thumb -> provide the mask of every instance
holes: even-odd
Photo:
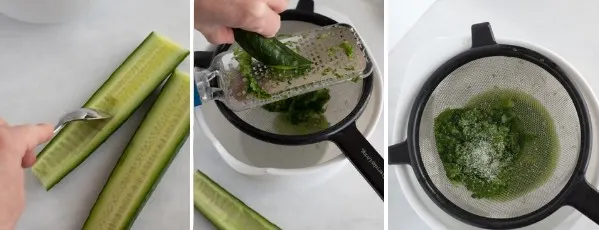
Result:
[[[215,45],[229,43],[227,44],[231,44],[234,42],[233,33],[232,29],[224,26],[210,26],[198,25],[197,28],[204,36],[208,42]]]
[[[22,163],[21,164],[23,168],[27,168],[32,167],[36,160],[36,156],[33,150],[29,150],[31,151],[27,151],[22,159]]]

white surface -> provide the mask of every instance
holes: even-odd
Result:
[[[2,80],[0,86],[0,116],[10,123],[23,123],[56,122],[61,115],[70,110],[80,107],[140,42],[153,30],[165,35],[185,47],[189,47],[189,0],[143,0],[143,11],[139,7],[141,2],[130,0],[105,0],[95,7],[88,16],[70,24],[56,25],[37,25],[27,24],[0,16],[0,76]],[[145,103],[131,118],[92,155],[50,191],[46,192],[30,171],[26,171],[26,207],[16,229],[80,229],[105,182],[149,105]],[[189,145],[188,141],[166,172],[134,224],[133,229],[189,229]],[[178,69],[188,72],[190,63],[186,60]]]
[[[585,77],[595,92],[599,91],[599,81],[593,77],[599,73],[595,63],[599,55],[599,42],[592,38],[599,34],[585,28],[595,28],[598,17],[593,10],[599,6],[597,2],[591,1],[581,1],[574,5],[557,0],[543,1],[543,9],[539,10],[539,1],[529,1],[525,2],[517,1],[475,1],[467,0],[455,1],[443,0],[435,3],[391,52],[388,63],[397,63],[398,65],[391,65],[389,71],[389,111],[395,111],[398,98],[402,98],[400,92],[403,71],[407,69],[408,61],[414,52],[429,43],[433,38],[445,36],[468,36],[470,32],[470,25],[477,22],[490,21],[495,33],[505,37],[516,38],[537,44],[557,53],[569,62]],[[408,223],[411,229],[430,229],[420,220],[414,220],[415,214],[410,208],[399,187],[395,175],[390,175],[389,186],[389,229],[401,229]],[[571,229],[599,229],[599,228],[586,218],[580,218],[578,223]],[[394,125],[391,117],[388,126]],[[389,144],[394,144],[391,138]]]
[[[0,12],[13,18],[27,22],[40,23],[53,23],[64,22],[76,19],[88,13],[95,0],[0,0]]]
[[[387,18],[387,28],[388,50],[392,48],[401,41],[401,40],[418,20],[436,0],[394,0],[388,1]]]
[[[225,163],[203,133],[195,131],[194,136],[194,161],[195,167],[200,169],[247,204],[284,229],[384,229],[383,203],[350,164],[342,168],[340,172],[334,175],[323,184],[312,183],[313,180],[321,179],[325,175],[320,174],[304,176],[300,178],[289,178],[279,183],[273,183],[271,178],[261,177],[250,177],[237,173]],[[356,28],[363,37],[381,70],[383,69],[383,8],[379,1],[352,0],[354,1],[333,0],[329,1],[316,1],[317,8],[322,5],[344,14],[354,23]],[[383,140],[383,122],[379,122],[372,135],[369,139],[373,146],[380,152],[384,151]],[[196,210],[194,221],[194,229],[214,229]],[[207,48],[208,44],[198,31],[194,35],[194,49],[199,50]],[[295,6],[297,1],[290,1],[290,6]],[[201,130],[196,124],[193,130]]]

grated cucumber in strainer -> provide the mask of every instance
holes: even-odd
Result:
[[[214,57],[210,67],[206,69],[196,69],[195,75],[199,96],[202,101],[218,100],[224,102],[232,111],[242,111],[309,92],[313,91],[351,80],[358,80],[368,76],[372,73],[373,65],[360,37],[354,28],[346,24],[336,24],[293,34],[279,40],[289,47],[312,62],[310,70],[300,76],[288,77],[252,59],[252,67],[251,74],[255,79],[258,86],[269,95],[265,97],[258,97],[247,90],[248,79],[240,70],[242,66],[235,54],[235,50],[241,50],[236,43],[230,50]]]
[[[407,140],[389,147],[389,164],[410,164],[423,189],[434,203],[454,218],[477,227],[488,229],[511,229],[524,227],[545,219],[564,206],[571,206],[599,225],[599,193],[594,185],[589,184],[585,177],[587,164],[591,153],[591,122],[584,97],[560,66],[544,55],[529,48],[496,42],[489,22],[471,25],[472,47],[447,60],[431,74],[413,103],[408,128]],[[467,135],[472,131],[443,132],[456,137],[465,137],[453,143],[471,143],[472,147],[470,152],[448,147],[451,143],[440,139],[436,127],[436,118],[446,111],[482,105],[496,105],[499,101],[502,108],[509,108],[507,113],[490,113],[475,122],[488,132],[481,121],[508,127],[516,141],[492,140],[491,143],[506,143],[515,148],[497,155],[498,158],[505,158],[506,153],[514,156],[513,161],[507,163],[497,176],[503,183],[487,183],[487,178],[492,178],[492,174],[480,169],[486,167],[491,170],[493,165],[485,156],[485,144]],[[452,154],[470,155],[472,161],[458,162],[452,166],[447,156]],[[451,116],[452,127],[470,128],[466,125],[457,124]],[[465,168],[471,168],[481,173],[477,175],[461,170]],[[493,150],[503,150],[504,145],[497,145]],[[462,180],[464,175],[471,181]],[[507,135],[492,135],[501,138]]]

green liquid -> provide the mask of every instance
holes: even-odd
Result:
[[[292,124],[286,114],[279,114],[274,121],[274,127],[277,134],[284,135],[305,135],[315,133],[319,131],[323,130],[329,127],[329,124],[325,116],[321,114],[316,115],[307,119],[307,120],[297,124]]]
[[[320,131],[329,127],[329,122],[324,114],[326,110],[326,105],[330,99],[329,89],[322,89],[268,104],[263,106],[264,109],[270,112],[276,112],[280,113],[274,121],[274,128],[278,134],[287,135],[301,135],[314,133]]]
[[[512,131],[516,130],[517,134],[526,137],[519,140],[519,150],[498,177],[493,185],[501,184],[501,186],[480,188],[474,187],[479,191],[486,189],[485,196],[477,197],[498,200],[510,200],[523,195],[537,188],[546,182],[553,173],[556,166],[557,158],[560,147],[554,123],[549,113],[541,103],[533,97],[520,91],[500,89],[493,89],[474,97],[468,101],[466,108],[475,108],[486,109],[504,106],[508,101],[510,108],[510,114],[515,115],[515,121],[510,123]],[[447,170],[454,170],[444,162],[447,174],[456,172]],[[436,144],[439,151],[447,141]],[[480,183],[472,184],[468,186],[485,186]],[[466,183],[473,181],[466,179]]]

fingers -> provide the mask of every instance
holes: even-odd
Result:
[[[223,26],[199,26],[198,30],[203,34],[210,43],[216,45],[228,43],[226,44],[232,44],[234,41],[234,36],[232,31],[230,28]]]
[[[36,156],[33,150],[28,150],[22,159],[22,166],[23,168],[27,168],[32,167],[36,160]]]
[[[7,124],[5,120],[1,118],[0,119],[0,126],[7,126]]]
[[[266,9],[260,9],[259,10],[260,6],[255,6],[254,12],[249,14],[256,15],[256,17],[251,16],[247,19],[241,24],[240,28],[249,31],[255,32],[269,38],[274,37],[280,28],[281,22],[279,14],[269,9],[271,8]],[[262,5],[262,7],[266,8],[268,6]]]
[[[19,141],[19,144],[27,146],[26,151],[31,151],[37,146],[49,140],[53,135],[53,126],[49,124],[40,124],[36,125],[21,125],[15,126],[10,128],[13,135],[15,141]]]
[[[279,13],[283,12],[287,8],[288,0],[231,0],[227,1],[200,1],[195,4],[194,27],[202,33],[211,44],[234,43],[234,37],[231,28],[239,28],[258,33],[266,37],[274,37],[280,28],[281,23]]]
[[[254,32],[261,34],[266,37],[270,38],[275,36],[279,30],[281,25],[280,15],[272,11],[271,11],[264,16],[262,25],[254,30]]]
[[[267,5],[275,12],[278,13],[280,13],[286,10],[288,5],[288,1],[286,0],[266,0]]]

